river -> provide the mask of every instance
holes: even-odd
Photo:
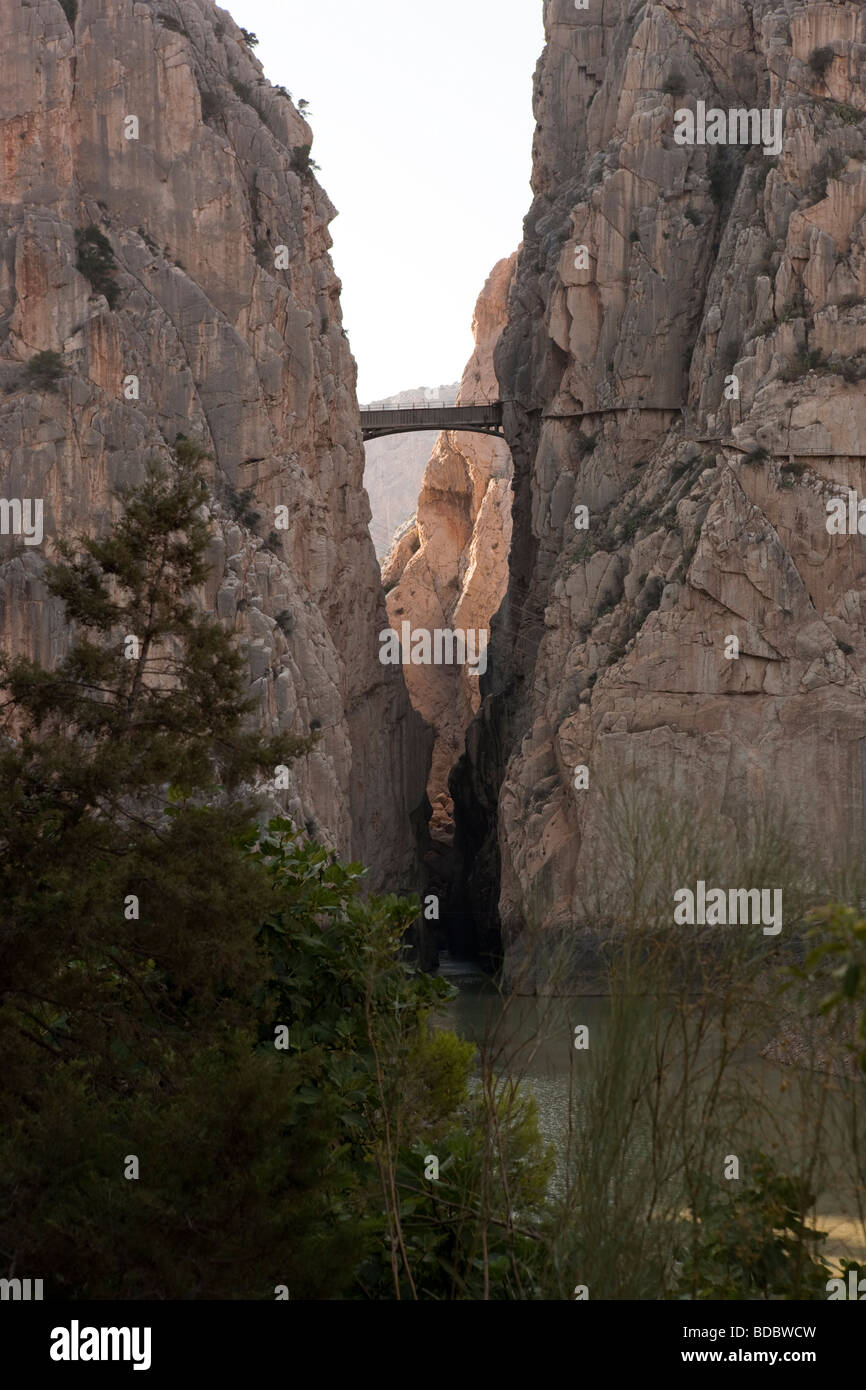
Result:
[[[441,1023],[494,1056],[494,1070],[522,1080],[531,1090],[537,1102],[539,1130],[557,1154],[556,1188],[563,1182],[570,1091],[576,1124],[580,1125],[581,1087],[575,1075],[574,1027],[586,1024],[592,1039],[602,1035],[612,1009],[606,996],[574,996],[552,999],[519,997],[504,1001],[492,982],[471,965],[442,958],[439,972],[458,992],[441,1016]],[[858,1217],[854,1189],[858,1184],[862,1197],[866,1177],[843,1151],[850,1130],[850,1118],[844,1097],[832,1081],[821,1080],[828,1088],[827,1121],[815,1207],[819,1227],[829,1233],[822,1253],[833,1262],[844,1255],[866,1263],[866,1235]],[[753,1048],[735,1061],[743,1081],[760,1101],[750,1139],[756,1139],[763,1150],[772,1153],[781,1168],[791,1170],[791,1155],[804,1152],[810,1131],[808,1075],[768,1060]]]

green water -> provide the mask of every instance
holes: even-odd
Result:
[[[446,966],[445,975],[459,992],[443,1013],[442,1023],[485,1050],[498,1074],[508,1074],[526,1083],[537,1101],[540,1132],[557,1154],[556,1188],[562,1185],[566,1154],[569,1102],[571,1096],[573,1125],[579,1126],[581,1107],[580,1053],[574,1049],[575,1026],[588,1025],[591,1047],[603,1036],[612,1009],[608,998],[577,996],[560,999],[515,998],[505,1003],[490,982],[480,977],[463,976]],[[743,1150],[752,1142],[773,1155],[782,1171],[792,1171],[807,1151],[814,1128],[814,1080],[803,1071],[767,1060],[756,1048],[738,1055],[734,1066],[756,1104],[731,1142],[732,1151]],[[866,1197],[866,1176],[852,1153],[850,1098],[831,1078],[820,1079],[828,1092],[820,1162],[815,1172],[816,1210],[820,1227],[830,1232],[825,1254],[866,1259],[866,1241],[858,1213],[856,1190]],[[645,1148],[639,1131],[632,1138],[636,1153]],[[860,1109],[866,1111],[866,1094],[861,1094]],[[858,1132],[866,1138],[862,1114]]]

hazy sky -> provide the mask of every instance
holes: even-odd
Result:
[[[493,264],[517,248],[531,200],[532,76],[543,45],[542,0],[240,0],[229,0],[224,7],[261,41],[256,51],[269,79],[308,101],[319,178],[340,213],[331,226],[336,270],[342,281],[344,322],[359,369],[359,398],[364,402],[401,390],[458,380],[472,348],[471,321],[475,301]]]

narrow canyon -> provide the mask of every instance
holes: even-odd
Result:
[[[0,0],[3,243],[0,261],[0,447],[4,498],[44,498],[45,545],[0,536],[0,642],[50,665],[62,657],[69,635],[41,577],[56,538],[105,530],[122,490],[185,435],[208,448],[212,576],[199,600],[234,632],[245,653],[260,727],[316,737],[275,803],[338,852],[364,861],[373,887],[443,894],[442,945],[523,971],[521,988],[544,988],[544,937],[594,931],[583,889],[598,855],[605,796],[629,779],[647,779],[668,797],[699,795],[732,823],[746,806],[784,808],[796,836],[824,843],[862,834],[866,796],[863,609],[866,569],[857,540],[828,533],[826,501],[865,491],[866,425],[866,14],[860,4],[779,0],[604,0],[579,10],[571,0],[546,0],[546,47],[536,71],[533,195],[519,252],[495,266],[475,308],[475,350],[459,389],[458,403],[504,402],[505,441],[448,432],[435,441],[415,500],[402,479],[372,542],[356,378],[330,253],[333,207],[315,175],[311,128],[286,91],[271,85],[239,26],[210,0]],[[382,665],[379,633],[408,619],[413,627],[490,629],[487,670]],[[781,146],[679,144],[674,113],[697,91],[708,108],[781,111]],[[376,486],[387,495],[384,468],[402,469],[397,450],[380,450]],[[405,520],[380,568],[394,517]]]

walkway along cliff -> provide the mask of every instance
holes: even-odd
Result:
[[[450,787],[456,804],[458,883],[472,914],[472,945],[527,970],[522,988],[543,987],[545,965],[527,950],[559,931],[593,939],[582,890],[595,860],[604,795],[630,778],[652,780],[666,797],[694,797],[731,823],[752,807],[786,812],[794,833],[821,854],[864,829],[866,543],[855,529],[833,534],[826,523],[839,501],[866,496],[866,11],[861,4],[763,0],[679,0],[639,5],[630,0],[546,0],[547,46],[536,73],[533,193],[496,368],[514,466],[513,534],[507,594],[495,622],[480,708]]]

